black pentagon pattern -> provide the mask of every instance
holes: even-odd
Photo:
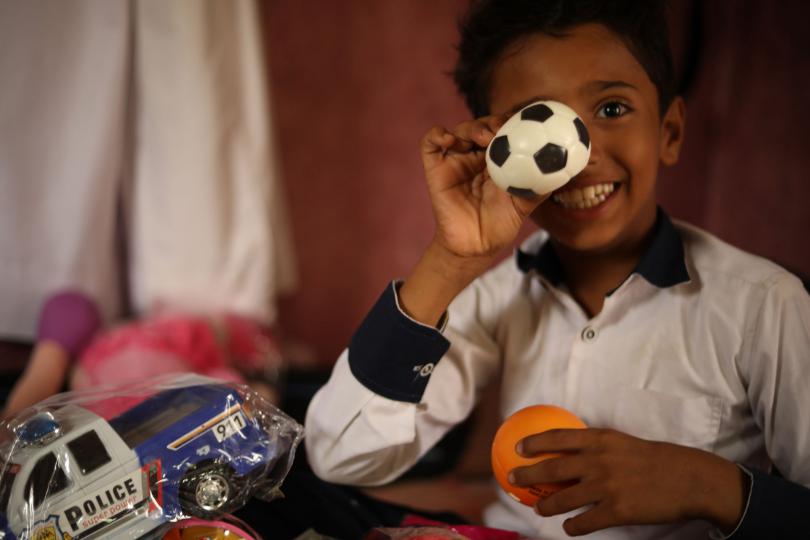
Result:
[[[521,110],[521,120],[531,120],[540,122],[544,122],[554,114],[551,108],[544,104],[539,103]]]
[[[507,192],[515,196],[526,199],[534,199],[537,195],[532,189],[512,187],[511,186],[507,188]]]
[[[534,154],[534,160],[541,171],[545,174],[553,173],[563,169],[566,165],[567,161],[567,149],[553,143],[549,143]]]
[[[491,142],[489,152],[490,159],[499,167],[503,165],[510,155],[510,145],[507,136],[504,135],[497,137]]]
[[[576,129],[579,137],[579,139],[586,148],[589,148],[589,135],[587,130],[584,124],[580,118],[574,118],[574,124]]]

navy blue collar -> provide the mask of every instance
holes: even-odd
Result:
[[[659,206],[651,241],[633,272],[639,274],[650,283],[660,288],[665,288],[689,281],[690,277],[686,268],[682,238],[665,212]],[[559,259],[551,241],[546,241],[535,255],[521,250],[517,250],[517,265],[524,272],[535,270],[555,287],[564,282],[564,273]]]

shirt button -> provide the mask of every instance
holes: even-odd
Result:
[[[590,326],[586,326],[583,330],[581,334],[581,339],[585,342],[589,342],[594,340],[597,338],[598,334],[597,330]]]

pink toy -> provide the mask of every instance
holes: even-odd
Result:
[[[212,318],[189,315],[172,315],[128,323],[97,334],[77,358],[72,387],[78,389],[114,382],[118,383],[141,380],[146,376],[153,376],[176,372],[192,371],[204,375],[238,383],[246,382],[243,373],[255,373],[261,371],[263,341],[268,341],[258,326],[245,319],[230,315]]]
[[[5,418],[61,390],[68,372],[72,371],[70,386],[75,390],[111,384],[120,385],[174,372],[191,372],[231,382],[245,383],[255,379],[266,397],[273,400],[272,391],[266,383],[271,383],[280,363],[279,350],[268,329],[248,318],[229,313],[210,316],[186,313],[172,313],[130,322],[107,329],[102,329],[102,320],[96,305],[88,296],[76,291],[65,291],[48,298],[42,310],[38,327],[37,344],[28,367],[10,395],[4,414]]]

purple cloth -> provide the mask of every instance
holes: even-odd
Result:
[[[65,348],[72,359],[77,358],[103,324],[97,305],[93,300],[83,293],[76,291],[64,291],[51,296],[44,305],[41,312],[38,326],[37,341],[51,340],[58,343]]]

